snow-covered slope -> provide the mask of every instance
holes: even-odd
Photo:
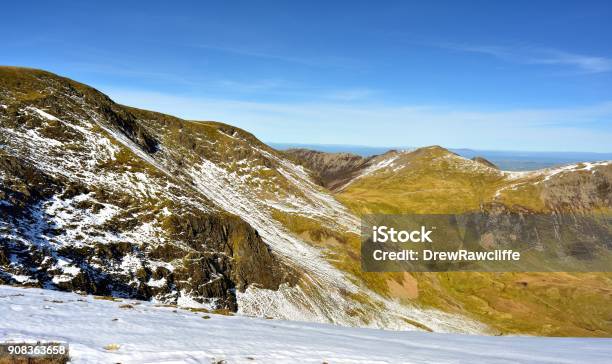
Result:
[[[218,363],[299,363],[488,363],[493,364],[528,363],[541,364],[588,363],[592,364],[607,363],[612,356],[612,339],[541,338],[525,337],[487,337],[467,335],[385,331],[381,330],[350,328],[328,325],[210,314],[163,306],[148,302],[127,300],[120,302],[97,299],[93,297],[47,290],[0,286],[0,341],[57,341],[69,343],[72,363]]]

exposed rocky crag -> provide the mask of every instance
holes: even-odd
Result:
[[[490,161],[484,158],[484,157],[477,156],[470,159],[473,161],[480,163],[484,165],[495,169],[499,169],[500,168]]]
[[[312,171],[317,181],[323,186],[331,190],[335,190],[346,183],[351,179],[358,175],[361,170],[367,167],[368,159],[351,153],[328,153],[305,149],[287,149],[285,153],[307,168]]]
[[[365,158],[352,153],[330,153],[322,152],[306,149],[289,149],[282,152],[309,170],[317,182],[331,191],[337,192],[341,190],[349,183],[353,180],[365,174],[369,174],[379,168],[384,167],[385,161],[396,156],[399,152],[395,150],[391,150],[386,153]]]

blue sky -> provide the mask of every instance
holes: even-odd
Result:
[[[3,4],[0,30],[4,36],[0,50],[0,64],[27,66],[49,70],[97,87],[119,103],[156,110],[191,119],[223,121],[250,130],[263,141],[381,146],[419,146],[437,144],[449,147],[508,150],[612,152],[612,3],[605,1],[420,1],[288,1],[98,2],[57,1],[11,2]]]

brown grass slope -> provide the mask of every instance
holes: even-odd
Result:
[[[417,213],[430,214],[480,211],[491,206],[502,206],[506,209],[531,213],[546,212],[587,213],[597,211],[609,212],[612,205],[612,165],[604,164],[591,167],[587,164],[579,164],[565,171],[551,170],[528,173],[505,173],[486,163],[464,159],[443,148],[435,146],[413,151],[386,155],[394,161],[386,167],[367,173],[367,166],[354,176],[353,172],[344,187],[336,193],[337,198],[358,214],[375,213]],[[487,273],[451,272],[447,273],[363,273],[367,276],[374,274],[369,280],[388,295],[412,302],[453,312],[466,313],[490,325],[503,334],[516,333],[555,336],[599,336],[608,337],[612,335],[612,273]],[[347,246],[347,256],[355,257],[354,264],[359,253],[358,242]]]

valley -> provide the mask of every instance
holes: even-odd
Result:
[[[43,71],[11,67],[0,67],[0,283],[130,299],[148,300],[173,305],[234,312],[242,315],[360,327],[474,334],[568,336],[610,336],[612,276],[608,273],[373,273],[361,271],[359,227],[361,215],[368,213],[456,213],[493,208],[539,213],[610,211],[612,166],[609,162],[583,163],[529,172],[504,172],[481,161],[466,159],[438,146],[391,152],[366,158],[345,153],[331,154],[305,150],[276,151],[242,129],[218,122],[184,120],[164,114],[119,105],[92,87]]]

